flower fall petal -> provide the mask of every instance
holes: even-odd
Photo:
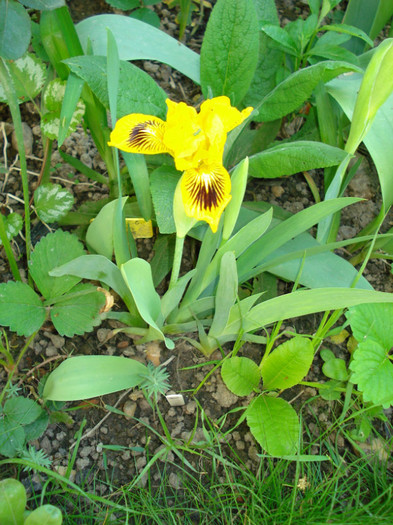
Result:
[[[119,119],[116,123],[115,127],[111,133],[108,145],[116,147],[124,151],[132,153],[151,154],[156,154],[170,152],[163,142],[163,138],[166,127],[166,123],[157,117],[143,114],[130,114]]]
[[[231,183],[229,174],[222,165],[218,164],[204,165],[200,166],[202,167],[189,169],[185,171],[181,179],[181,186],[182,198],[186,214],[190,217],[200,220],[206,221],[210,226],[213,232],[216,232],[220,219],[222,213],[231,199],[230,191],[231,189]]]

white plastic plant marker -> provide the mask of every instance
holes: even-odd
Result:
[[[174,393],[172,394],[168,394],[165,396],[169,404],[173,407],[177,406],[181,406],[185,405],[185,401],[183,396],[182,394],[178,394]]]

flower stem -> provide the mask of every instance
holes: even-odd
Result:
[[[176,236],[175,250],[174,254],[172,270],[170,282],[169,289],[173,287],[176,283],[178,279],[179,275],[183,251],[185,237]]]

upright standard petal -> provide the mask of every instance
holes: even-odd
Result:
[[[230,191],[231,189],[231,183],[229,174],[221,164],[213,164],[211,165],[203,165],[198,168],[186,170],[181,179],[181,188],[183,204],[187,215],[196,219],[206,221],[210,226],[213,232],[216,232],[220,219],[222,213],[231,199]]]
[[[199,116],[201,124],[207,133],[209,135],[209,131],[214,134],[217,133],[217,125],[216,120],[218,117],[222,125],[222,132],[227,133],[239,125],[250,115],[253,110],[251,106],[240,111],[235,107],[231,106],[230,99],[226,96],[220,96],[204,101],[201,105]]]
[[[157,117],[143,114],[130,114],[119,119],[116,123],[115,127],[111,133],[108,145],[116,147],[124,151],[132,153],[151,154],[156,154],[170,152],[163,142],[163,138],[166,127],[166,123]]]
[[[199,151],[206,139],[203,129],[201,129],[198,119],[198,114],[194,107],[188,105],[183,102],[178,103],[167,99],[166,101],[168,108],[166,120],[166,128],[163,139],[166,146],[174,158],[176,167],[180,172],[190,168],[198,166],[200,162]]]

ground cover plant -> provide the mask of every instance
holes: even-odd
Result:
[[[138,386],[158,419],[160,431],[139,420],[163,445],[129,485],[135,487],[160,460],[174,454],[184,473],[203,492],[189,456],[198,456],[228,481],[224,493],[234,504],[227,512],[218,493],[214,508],[224,513],[220,522],[255,522],[256,510],[247,510],[247,498],[232,480],[238,461],[226,460],[221,441],[247,424],[266,464],[245,474],[244,483],[253,489],[251,498],[261,514],[275,523],[277,507],[261,505],[261,481],[267,476],[285,486],[295,464],[295,480],[283,499],[287,523],[300,519],[310,477],[320,482],[312,488],[323,493],[318,519],[336,519],[343,506],[328,502],[352,490],[345,483],[338,496],[332,489],[341,461],[326,437],[321,454],[304,438],[303,406],[294,406],[287,393],[300,386],[314,389],[320,399],[336,401],[335,421],[329,430],[345,437],[366,463],[354,467],[355,479],[360,480],[363,469],[373,471],[360,444],[372,438],[393,402],[389,392],[393,383],[389,333],[383,333],[391,312],[393,293],[375,291],[363,274],[371,258],[391,259],[391,231],[379,232],[392,203],[390,159],[393,39],[385,38],[374,45],[374,38],[393,14],[393,5],[367,12],[374,24],[367,26],[351,1],[344,12],[337,1],[309,0],[307,14],[281,27],[274,1],[218,0],[211,9],[199,54],[143,20],[146,3],[113,2],[126,11],[141,7],[129,17],[117,14],[92,16],[75,25],[64,2],[18,2],[1,0],[0,95],[10,108],[20,160],[23,213],[0,214],[0,237],[13,279],[0,284],[0,325],[29,339],[16,361],[6,342],[1,363],[9,375],[1,399],[0,453],[8,458],[1,465],[25,465],[49,476],[48,498],[57,498],[56,484],[81,497],[93,520],[99,508],[141,521],[122,494],[118,503],[86,492],[69,480],[78,447],[70,457],[65,476],[51,472],[40,457],[25,454],[27,442],[41,435],[57,403],[89,399]],[[195,395],[216,370],[231,394],[247,400],[213,422],[199,406],[194,431],[202,424],[203,439],[182,441],[173,437],[157,400],[170,388],[165,368],[147,366],[137,359],[108,355],[69,356],[43,379],[36,394],[44,409],[30,399],[9,395],[29,345],[49,319],[61,338],[89,333],[102,322],[117,324],[111,335],[126,334],[140,344],[160,341],[172,353],[185,340],[214,366],[191,395]],[[50,160],[56,140],[59,148],[80,122],[91,136],[107,170],[102,174],[62,151],[61,157],[93,182],[108,186],[105,199],[75,206],[71,193],[51,180]],[[354,156],[363,143],[376,168],[382,199],[379,212],[356,237],[337,240],[341,214],[362,199],[344,194],[360,167]],[[273,204],[245,199],[248,186],[257,180],[292,176],[302,172],[316,202],[292,215]],[[37,106],[44,143],[44,160],[36,190],[30,189],[20,106],[30,99]],[[199,88],[198,103],[173,100],[152,77],[131,62],[143,59],[168,64]],[[375,516],[388,517],[390,493],[381,480],[376,491],[365,498],[362,486],[355,497]],[[354,338],[344,360],[325,347],[328,340],[350,327]],[[322,315],[313,331],[299,334],[284,327],[284,321],[317,313]],[[32,247],[31,221],[78,227],[77,231],[51,231]],[[134,238],[152,235],[153,226],[158,230],[152,259]],[[25,258],[17,260],[12,239],[23,232]],[[184,255],[190,242],[198,243],[195,264],[185,264]],[[301,129],[284,138],[280,130],[298,118]],[[307,380],[320,355],[320,370],[328,380]],[[183,34],[191,2],[181,4],[179,20]],[[241,354],[247,342],[259,347],[256,360]],[[357,268],[334,250],[353,250]],[[379,461],[384,462],[389,443],[381,438]],[[291,284],[284,294],[277,294],[278,279]],[[201,523],[212,517],[203,506],[197,513]],[[44,415],[40,432],[29,427]],[[323,183],[317,186],[315,170],[323,170]],[[173,519],[185,522],[181,504]],[[161,496],[152,496],[152,507],[161,505]],[[331,470],[313,468],[328,461]],[[150,522],[161,523],[163,509]]]

